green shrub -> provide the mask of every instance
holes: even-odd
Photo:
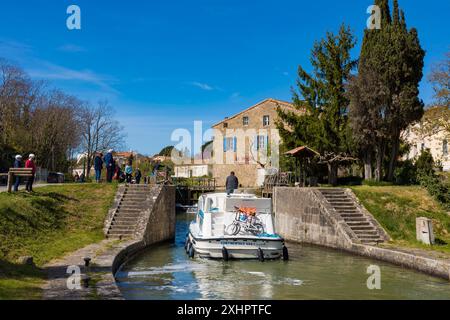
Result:
[[[450,189],[434,172],[430,174],[419,174],[418,179],[421,185],[427,189],[430,195],[434,197],[437,201],[441,203],[445,209],[450,210]]]
[[[435,163],[432,155],[429,149],[425,149],[427,150],[422,151],[421,155],[420,155],[415,164],[415,165],[417,169],[417,174],[422,176],[425,175],[434,175],[435,171]]]
[[[395,183],[398,185],[413,185],[418,183],[417,180],[417,168],[415,164],[414,164],[412,160],[407,160],[400,163],[399,164],[395,171],[394,178],[395,176]]]

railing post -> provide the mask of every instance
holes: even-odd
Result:
[[[8,193],[11,193],[12,191],[12,183],[14,175],[12,172],[8,172],[8,178],[7,187]]]

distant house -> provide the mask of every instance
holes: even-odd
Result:
[[[146,161],[148,158],[145,156],[138,153],[134,151],[131,151],[127,152],[115,152],[114,151],[113,156],[116,161],[116,164],[120,167],[125,166],[130,158],[131,160],[132,158],[134,166],[139,166],[139,165],[142,161]]]
[[[403,132],[402,137],[410,146],[409,152],[405,157],[405,159],[417,159],[424,150],[429,149],[435,161],[439,161],[442,165],[444,171],[450,171],[450,155],[449,151],[450,134],[442,128],[437,127],[432,130],[424,130],[423,124],[419,122],[411,126]]]
[[[167,156],[160,156],[158,155],[151,158],[151,160],[155,162],[163,162],[167,161],[171,159],[171,157]]]
[[[195,178],[209,176],[211,175],[211,166],[207,164],[187,164],[185,165],[177,165],[174,169],[175,173],[174,177],[179,178]]]
[[[252,187],[261,186],[264,180],[265,174],[269,171],[273,172],[279,170],[278,153],[278,149],[280,142],[280,137],[276,125],[278,119],[277,108],[294,112],[300,112],[290,103],[274,99],[267,99],[246,109],[239,113],[226,118],[212,126],[215,130],[212,151],[212,158],[211,171],[219,186],[224,186],[226,178],[233,170],[239,179],[240,183],[243,187]]]
[[[197,178],[201,177],[212,176],[212,164],[211,166],[212,158],[212,143],[207,149],[203,151],[203,154],[199,153],[192,159],[190,159],[174,167],[174,177],[179,178]]]

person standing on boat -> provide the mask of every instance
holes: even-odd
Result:
[[[231,175],[227,177],[226,182],[226,191],[228,196],[229,196],[235,192],[235,190],[237,190],[239,186],[239,181],[235,174],[235,172],[231,172],[230,174]]]

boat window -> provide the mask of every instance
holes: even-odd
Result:
[[[199,210],[203,210],[204,208],[203,209],[204,203],[204,198],[202,197],[200,197],[198,203],[198,208]]]
[[[206,211],[205,209],[206,212],[210,212],[210,211],[213,206],[213,200],[212,198],[208,198],[206,204],[206,209],[205,207]]]

